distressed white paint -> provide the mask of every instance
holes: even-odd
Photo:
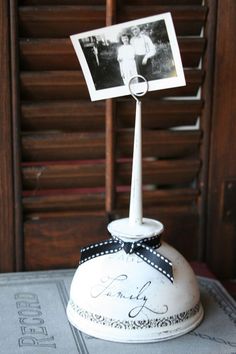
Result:
[[[199,324],[203,317],[203,309],[200,302],[200,293],[195,276],[189,264],[180,253],[163,241],[157,251],[173,263],[173,284],[160,272],[149,265],[136,254],[126,254],[124,250],[111,254],[99,254],[86,261],[78,267],[71,285],[70,298],[67,308],[67,315],[70,322],[78,329],[92,336],[113,341],[130,343],[162,341],[176,337],[191,331]],[[142,197],[142,130],[141,103],[134,94],[136,101],[136,110],[132,173],[129,218],[115,220],[108,225],[108,230],[112,236],[116,236],[126,242],[133,242],[141,239],[158,235],[163,231],[164,227],[158,220],[143,218]],[[166,325],[156,325],[162,322]]]
[[[172,261],[173,267],[174,283],[170,282],[165,276],[145,262],[135,254],[126,254],[123,250],[116,253],[96,257],[80,265],[76,272],[71,285],[70,298],[67,308],[67,315],[70,322],[78,329],[92,336],[108,340],[130,343],[162,341],[182,335],[194,329],[200,322],[203,316],[203,310],[201,304],[196,309],[196,305],[199,304],[200,294],[195,276],[190,266],[181,254],[172,247],[163,242],[158,252]],[[165,326],[155,325],[161,321],[165,322]]]

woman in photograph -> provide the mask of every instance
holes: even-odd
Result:
[[[118,50],[117,60],[118,60],[120,68],[120,73],[122,78],[125,85],[128,85],[131,78],[132,77],[138,74],[137,71],[136,63],[135,58],[135,52],[133,47],[130,43],[130,38],[128,34],[126,33],[122,33],[120,39],[121,43],[122,43]],[[133,83],[135,83],[135,79],[134,78]],[[139,81],[136,78],[137,82]]]

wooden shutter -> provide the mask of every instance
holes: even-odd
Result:
[[[107,237],[106,226],[108,220],[128,215],[134,117],[134,100],[128,97],[92,103],[78,62],[69,39],[69,35],[116,23],[165,12],[172,13],[184,66],[187,83],[185,87],[149,93],[143,100],[143,144],[144,216],[158,219],[165,224],[165,238],[189,259],[202,259],[204,247],[204,226],[209,132],[211,105],[209,100],[212,74],[212,48],[214,37],[214,20],[215,2],[195,0],[170,0],[166,1],[142,0],[106,0],[87,0],[21,0],[17,3],[12,0],[11,7],[16,16],[17,35],[16,40],[18,51],[13,59],[17,63],[19,84],[15,88],[19,108],[21,160],[23,223],[24,234],[22,242],[24,253],[22,268],[29,270],[77,266],[81,246]]]

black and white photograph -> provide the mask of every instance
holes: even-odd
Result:
[[[148,84],[148,90],[151,91],[164,89],[186,85],[179,48],[172,19],[170,12],[165,14],[157,15],[102,28],[91,31],[73,35],[70,37],[83,72],[88,88],[90,96],[92,101],[129,95],[130,91],[129,83],[132,81],[136,92],[144,90],[144,79]]]

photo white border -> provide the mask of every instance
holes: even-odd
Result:
[[[133,26],[146,24],[157,21],[164,20],[172,52],[176,72],[176,76],[167,78],[160,78],[156,80],[152,80],[148,81],[148,91],[152,91],[184,86],[186,85],[183,67],[178,44],[172,18],[171,13],[167,12],[162,14],[151,16],[114,25],[94,30],[72,35],[70,37],[71,40],[85,78],[91,99],[93,101],[124,96],[130,94],[128,86],[124,85],[98,90],[96,88],[82,48],[80,44],[79,40],[88,37],[96,36],[107,32],[114,31],[118,32]],[[140,92],[143,91],[144,83],[136,84]]]

